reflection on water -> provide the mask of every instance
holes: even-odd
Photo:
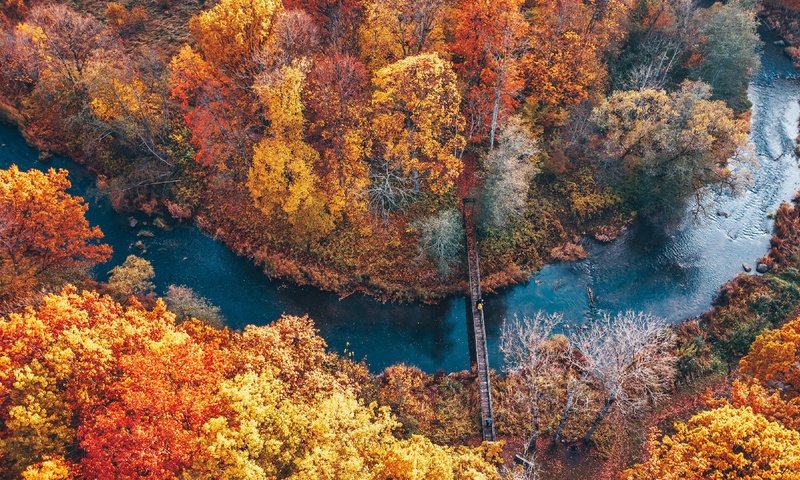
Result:
[[[797,159],[792,152],[800,110],[800,82],[789,61],[767,41],[761,67],[748,92],[753,103],[752,138],[759,159],[750,186],[737,198],[717,193],[697,218],[690,216],[670,237],[662,238],[642,229],[632,228],[610,245],[589,245],[590,258],[581,262],[546,266],[530,283],[487,297],[486,322],[491,364],[500,364],[497,342],[500,324],[507,316],[531,314],[538,311],[563,312],[568,323],[582,324],[589,315],[587,288],[592,288],[597,308],[615,311],[629,308],[649,311],[673,322],[706,311],[718,287],[741,271],[742,262],[754,263],[768,248],[772,225],[766,215],[800,189]],[[220,306],[231,328],[268,323],[284,313],[311,316],[330,345],[338,351],[352,351],[357,359],[365,357],[374,371],[402,361],[429,371],[463,369],[469,367],[464,298],[453,298],[438,305],[384,304],[356,295],[341,301],[334,295],[268,280],[261,271],[193,227],[179,225],[143,241],[148,245],[145,257],[155,265],[157,292],[164,293],[168,284],[185,284]],[[135,251],[136,231],[128,227],[127,215],[112,212],[108,200],[96,194],[92,175],[64,158],[55,158],[51,166],[69,169],[74,192],[84,195],[91,203],[88,218],[102,229],[115,251],[112,261],[96,270],[99,277]],[[26,146],[16,130],[0,125],[0,168],[16,162],[21,168],[41,168],[35,151]],[[716,215],[722,209],[729,217]]]

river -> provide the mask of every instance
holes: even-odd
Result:
[[[593,290],[596,308],[614,311],[629,309],[648,311],[673,323],[707,310],[720,286],[742,271],[742,262],[753,264],[767,252],[773,224],[767,215],[800,190],[800,168],[793,152],[800,114],[800,75],[766,33],[761,68],[750,83],[749,96],[753,104],[751,139],[759,159],[746,189],[737,195],[710,193],[705,210],[698,216],[690,215],[669,237],[631,228],[611,244],[588,244],[589,258],[580,262],[547,265],[529,282],[486,297],[486,323],[491,365],[500,366],[498,335],[503,319],[539,311],[562,312],[572,329],[590,320],[587,287]],[[168,230],[151,229],[157,236],[143,240],[148,247],[145,256],[155,267],[157,292],[163,294],[169,284],[187,285],[220,307],[230,328],[242,328],[248,324],[267,324],[284,313],[310,316],[332,349],[351,352],[356,359],[365,358],[373,372],[403,361],[429,372],[465,370],[469,365],[464,298],[455,297],[436,305],[406,304],[383,304],[358,294],[340,301],[337,296],[308,287],[298,287],[266,278],[262,271],[190,225],[174,225]],[[139,250],[133,247],[138,229],[128,227],[129,214],[113,212],[109,201],[97,190],[93,175],[70,160],[56,156],[48,166],[37,162],[38,152],[26,145],[17,129],[0,124],[0,168],[15,163],[22,169],[55,167],[69,170],[73,193],[83,195],[91,205],[87,214],[90,222],[101,227],[115,254],[108,264],[97,267],[97,277],[104,279],[108,270]],[[726,217],[717,215],[718,210],[730,214]]]

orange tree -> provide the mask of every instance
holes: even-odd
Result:
[[[726,405],[719,408],[702,412],[691,418],[686,424],[680,423],[676,425],[676,433],[659,439],[652,438],[650,444],[650,456],[647,461],[625,472],[621,478],[632,480],[639,479],[701,479],[720,480],[732,478],[800,480],[800,433],[755,413],[748,407],[737,408]]]
[[[69,269],[84,268],[106,260],[110,257],[111,249],[108,245],[96,243],[104,236],[99,227],[91,227],[85,217],[88,206],[81,197],[76,197],[67,193],[70,184],[65,170],[51,170],[46,173],[35,170],[23,172],[13,165],[9,169],[0,171],[0,298],[12,296],[33,287],[50,274],[61,273]]]

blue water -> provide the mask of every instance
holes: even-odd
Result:
[[[486,323],[491,365],[499,366],[498,333],[503,319],[539,311],[562,312],[572,328],[588,320],[587,286],[595,293],[596,307],[613,311],[631,308],[648,311],[674,322],[706,311],[721,284],[740,273],[743,261],[752,264],[767,251],[773,223],[766,216],[800,189],[800,174],[793,148],[800,112],[800,79],[786,57],[768,42],[762,54],[762,67],[753,80],[748,94],[754,105],[751,136],[758,160],[747,188],[737,196],[711,192],[704,212],[697,216],[690,215],[669,237],[633,228],[608,245],[590,243],[588,260],[546,266],[531,282],[486,297]],[[138,229],[149,228],[157,237],[143,240],[148,250],[143,256],[155,267],[157,292],[164,293],[169,284],[187,285],[220,307],[229,326],[239,329],[248,324],[267,324],[285,313],[311,316],[333,350],[353,352],[355,358],[365,358],[374,372],[401,361],[430,372],[464,370],[469,364],[464,299],[456,296],[438,305],[383,304],[358,294],[343,300],[313,288],[300,288],[266,278],[261,271],[191,225],[172,225],[170,231],[149,227],[129,228],[126,214],[114,213],[108,200],[97,191],[92,174],[68,159],[57,157],[48,166],[37,162],[38,152],[27,146],[17,130],[0,124],[0,168],[15,163],[23,169],[55,167],[68,169],[73,183],[72,193],[83,195],[91,205],[87,215],[91,223],[101,227],[114,250],[113,260],[97,269],[98,278],[104,278],[108,270],[139,250],[133,247]],[[731,214],[726,218],[716,215],[719,209]]]

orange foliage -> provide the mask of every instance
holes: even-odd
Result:
[[[0,319],[0,475],[11,477],[66,479],[76,475],[82,478],[256,478],[387,478],[419,478],[417,466],[425,462],[448,478],[463,478],[469,472],[481,472],[484,478],[498,478],[488,450],[436,446],[426,439],[401,440],[392,433],[399,426],[388,408],[359,400],[359,387],[370,380],[364,367],[330,353],[308,318],[284,317],[268,327],[249,326],[244,332],[216,331],[192,321],[178,325],[160,300],[151,311],[135,303],[125,309],[108,297],[67,287],[58,295],[48,295],[38,309]]]
[[[111,247],[96,242],[104,237],[99,227],[91,227],[85,217],[88,206],[81,197],[75,197],[65,192],[70,186],[66,171],[52,169],[46,173],[36,170],[23,172],[13,165],[7,170],[0,170],[0,254],[0,297],[8,297],[30,288],[50,274],[61,273],[69,269],[85,268],[108,259],[111,253]]]
[[[784,324],[781,328],[767,331],[758,336],[752,345],[749,352],[740,362],[740,372],[747,377],[755,380],[766,386],[778,389],[788,399],[800,397],[800,318],[796,318]]]
[[[517,105],[516,97],[524,85],[520,67],[520,60],[526,47],[529,27],[522,11],[523,0],[478,1],[472,0],[461,0],[455,14],[455,41],[448,46],[456,59],[454,67],[459,76],[467,82],[465,114],[468,120],[467,130],[474,141],[479,141],[491,130],[493,125],[507,116]]]
[[[232,96],[232,87],[229,81],[190,47],[185,45],[170,63],[170,79],[171,95],[185,110],[184,120],[191,131],[191,143],[196,149],[195,160],[198,164],[208,167],[216,166],[223,168],[235,159],[238,153],[243,152],[242,127],[235,105],[231,104]]]
[[[575,0],[560,2],[544,0],[535,3],[532,9],[530,46],[532,51],[525,59],[525,70],[530,94],[527,101],[538,113],[539,120],[546,126],[557,126],[565,122],[564,109],[601,93],[608,73],[602,59],[606,49],[612,49],[625,34],[624,23],[629,7],[624,0],[612,0],[605,2],[586,2]]]

